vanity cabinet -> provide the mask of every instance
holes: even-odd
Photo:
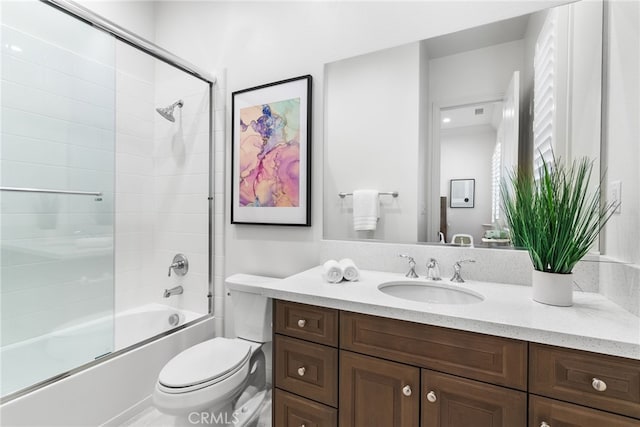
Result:
[[[274,311],[274,426],[281,427],[376,427],[588,427],[599,425],[610,427],[640,427],[640,361],[545,345],[440,327],[277,300]]]

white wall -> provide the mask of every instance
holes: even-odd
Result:
[[[470,126],[442,131],[440,145],[441,154],[440,187],[441,195],[447,197],[447,220],[448,232],[447,241],[450,241],[452,236],[457,233],[470,234],[474,237],[475,243],[480,243],[484,232],[482,224],[491,223],[491,160],[497,136],[495,130],[489,125],[482,126]],[[473,208],[450,208],[450,179],[475,179],[475,204]]]
[[[325,113],[326,127],[324,198],[324,237],[328,239],[374,239],[413,242],[418,239],[417,231],[419,158],[413,154],[419,151],[420,43],[406,45],[332,63],[326,67],[325,98],[327,109]],[[352,192],[358,189],[374,189],[385,192],[399,191],[400,197],[380,196],[380,216],[375,231],[353,231],[353,197],[338,198],[338,192]],[[381,84],[390,81],[394,84]]]
[[[608,156],[607,173],[607,182],[622,181],[622,205],[620,214],[614,214],[606,228],[604,253],[620,261],[640,265],[640,228],[638,224],[640,216],[640,159],[640,84],[638,78],[640,74],[640,29],[638,25],[640,18],[640,3],[632,1],[614,1],[609,3],[609,60],[607,88],[608,122],[605,124]]]
[[[429,60],[430,74],[430,99],[432,104],[449,106],[482,101],[501,99],[505,93],[514,71],[522,69],[524,61],[523,40],[509,42],[457,54]]]

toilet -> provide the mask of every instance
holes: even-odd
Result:
[[[242,291],[230,291],[236,339],[217,337],[188,348],[171,359],[163,368],[158,376],[152,398],[155,407],[161,412],[175,417],[176,425],[231,425],[243,427],[255,426],[263,406],[270,405],[270,393],[267,383],[267,368],[262,345],[272,340],[271,300],[260,295]],[[279,280],[266,277],[240,274],[227,278],[227,284],[233,283],[238,285]]]

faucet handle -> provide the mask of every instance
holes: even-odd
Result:
[[[464,283],[464,280],[461,275],[461,264],[464,263],[473,263],[477,262],[473,259],[463,259],[455,262],[453,268],[454,266],[454,275],[451,280],[452,282],[463,283]]]
[[[188,271],[189,267],[187,257],[183,254],[176,254],[173,259],[172,263],[169,267],[168,271],[168,275],[170,278],[172,270],[174,270],[176,274],[180,276],[184,276]]]
[[[400,253],[401,254],[398,254],[399,257],[408,259],[408,262],[411,264],[415,265],[415,261],[414,258],[409,255]]]
[[[406,254],[398,254],[398,256],[404,258],[408,259],[410,269],[405,276],[409,278],[417,278],[419,277],[415,271],[416,262],[415,262],[414,258]]]
[[[457,266],[459,269],[463,263],[474,263],[476,262],[475,259],[463,259],[455,262],[454,265],[454,266],[458,265]]]

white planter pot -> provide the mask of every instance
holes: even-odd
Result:
[[[573,305],[573,274],[562,274],[543,272],[535,270],[534,269],[532,279],[533,295],[533,299],[538,302],[551,305],[567,307]]]

